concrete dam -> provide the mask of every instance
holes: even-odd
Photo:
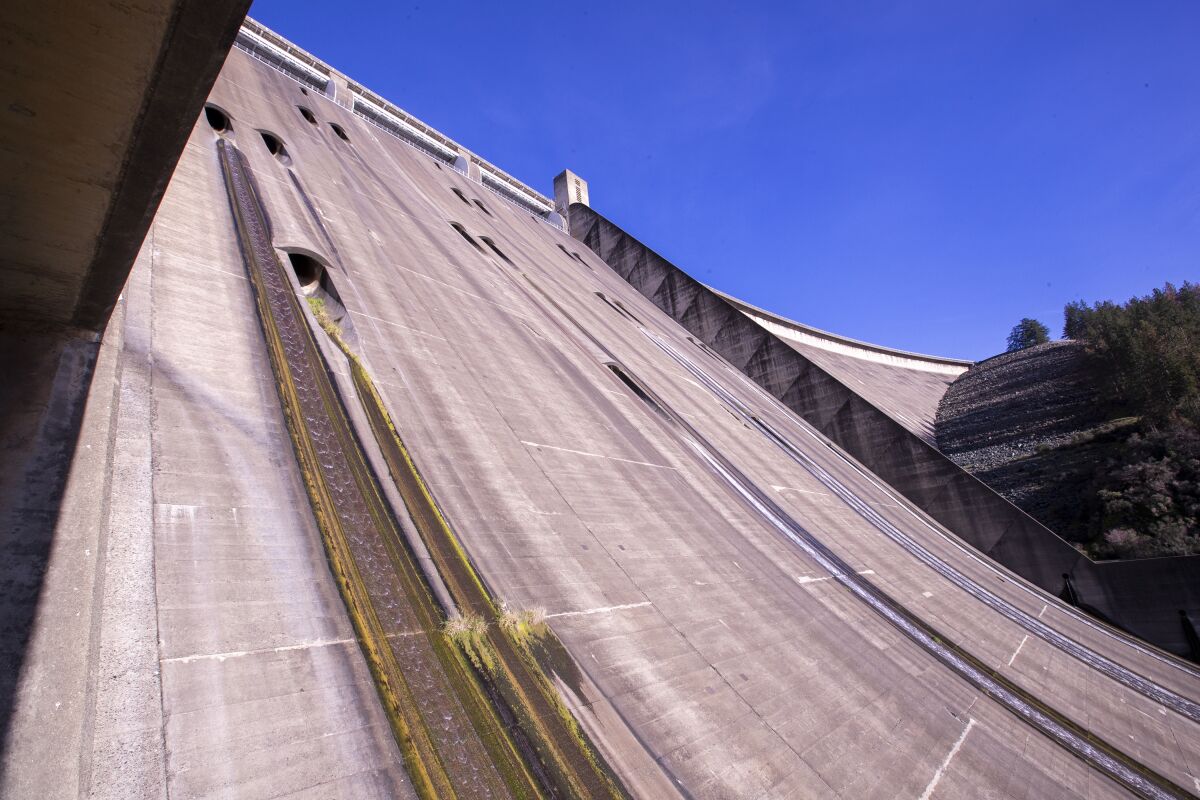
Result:
[[[10,291],[0,356],[18,382],[3,389],[4,613],[0,796],[19,798],[536,798],[1183,798],[1200,796],[1200,560],[1188,558],[1094,564],[942,456],[931,439],[938,399],[970,363],[867,344],[785,319],[701,284],[591,207],[585,181],[565,170],[547,196],[256,22],[237,4],[176,4],[160,19],[142,71],[123,84],[135,127],[78,163],[112,162],[93,203],[94,229],[50,233],[3,268]],[[36,211],[65,201],[21,188],[33,167],[5,178],[6,193]],[[70,57],[112,60],[124,41],[93,36]],[[33,241],[41,230],[31,214],[0,229],[9,242]],[[33,279],[69,245],[81,255],[57,279]],[[34,166],[48,157],[5,133],[12,158]],[[21,29],[49,31],[59,23],[23,9]],[[39,112],[7,124],[55,126]]]

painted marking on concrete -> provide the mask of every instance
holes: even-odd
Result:
[[[922,592],[922,595],[926,598],[930,598],[933,596],[932,592],[924,591],[926,592]]]
[[[246,274],[241,274],[202,263],[197,260],[192,260],[189,264],[189,268],[198,268],[223,274],[243,281],[247,280]]]
[[[384,319],[361,312],[353,310],[349,312],[355,316],[361,317],[399,328],[426,337],[443,341],[449,341],[442,337],[428,333],[399,323]]]
[[[205,654],[199,654],[161,659],[159,663],[180,663],[184,664],[206,660],[212,660],[223,661],[227,659],[267,653],[276,653],[339,645],[355,642],[353,638],[330,640],[320,640],[272,648]]]
[[[1008,665],[1011,666],[1019,653],[1030,636],[1025,635],[1008,661]]]
[[[194,523],[199,506],[195,505],[159,503],[155,505],[155,510],[163,512],[167,522],[174,522],[184,520]]]
[[[529,316],[516,310],[504,305],[475,294],[467,290],[438,279],[426,274],[400,265],[396,265],[397,268],[426,279],[432,282],[475,299],[486,303],[513,315],[523,319],[531,319]]]
[[[543,511],[532,508],[525,509],[530,513],[535,515],[548,516],[558,516],[563,514],[557,511]]]
[[[560,447],[523,440],[520,440],[522,444],[532,447],[550,449],[590,457],[616,461],[620,462],[676,471],[676,468],[670,466],[616,457],[595,453]]]
[[[553,618],[590,615],[643,607],[651,605],[650,601],[645,601],[637,603],[626,604],[595,608],[577,611],[561,612],[546,615],[546,619]]]
[[[929,800],[936,787],[944,775],[951,761],[960,749],[972,727],[977,723],[972,717],[968,722],[963,731],[953,746],[946,758],[939,767],[931,780],[920,797],[920,800]]]
[[[822,496],[832,497],[835,495],[825,492],[811,490],[807,490],[794,487],[771,485],[772,489],[779,492],[794,492]],[[894,504],[874,501],[864,501],[869,505],[883,507],[899,507]]]
[[[1048,608],[1048,605],[1043,605],[1043,607],[1037,616],[1040,619],[1045,612]]]
[[[779,492],[788,491],[817,495],[830,496],[828,492],[822,492],[818,491],[801,489],[793,487],[772,485],[772,489]]]
[[[834,574],[822,577],[796,576],[795,579],[801,585],[826,581],[836,578],[845,577],[840,573]],[[875,574],[874,570],[869,570],[856,571],[860,575],[870,575]]]

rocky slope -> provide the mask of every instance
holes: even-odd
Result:
[[[1096,465],[1104,460],[1108,451],[1122,443],[1125,420],[1109,421],[1099,406],[1096,381],[1080,342],[1057,341],[980,361],[951,385],[939,404],[936,423],[937,445],[946,455],[1066,539],[1083,542],[1093,534],[1083,528],[1078,499],[1092,484]]]

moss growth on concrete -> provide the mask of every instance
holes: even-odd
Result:
[[[342,332],[340,327],[329,315],[324,299],[319,297],[306,297],[307,303],[320,327],[336,342],[344,349],[345,347],[342,341]]]

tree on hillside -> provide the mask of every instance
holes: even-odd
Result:
[[[1044,343],[1049,342],[1049,330],[1043,323],[1031,318],[1024,318],[1014,326],[1007,339],[1007,352],[1013,352]]]
[[[1200,285],[1187,283],[1178,288],[1169,283],[1145,297],[1135,297],[1123,305],[1104,301],[1090,306],[1085,303],[1073,303],[1065,308],[1065,325],[1067,336],[1084,342],[1087,351],[1095,357],[1105,380],[1105,398],[1111,406],[1131,415],[1144,416],[1155,425],[1165,424],[1178,417],[1200,426]]]
[[[1079,340],[1084,338],[1087,318],[1090,311],[1088,304],[1083,301],[1076,301],[1067,304],[1064,309],[1064,319],[1063,336],[1068,339]]]

